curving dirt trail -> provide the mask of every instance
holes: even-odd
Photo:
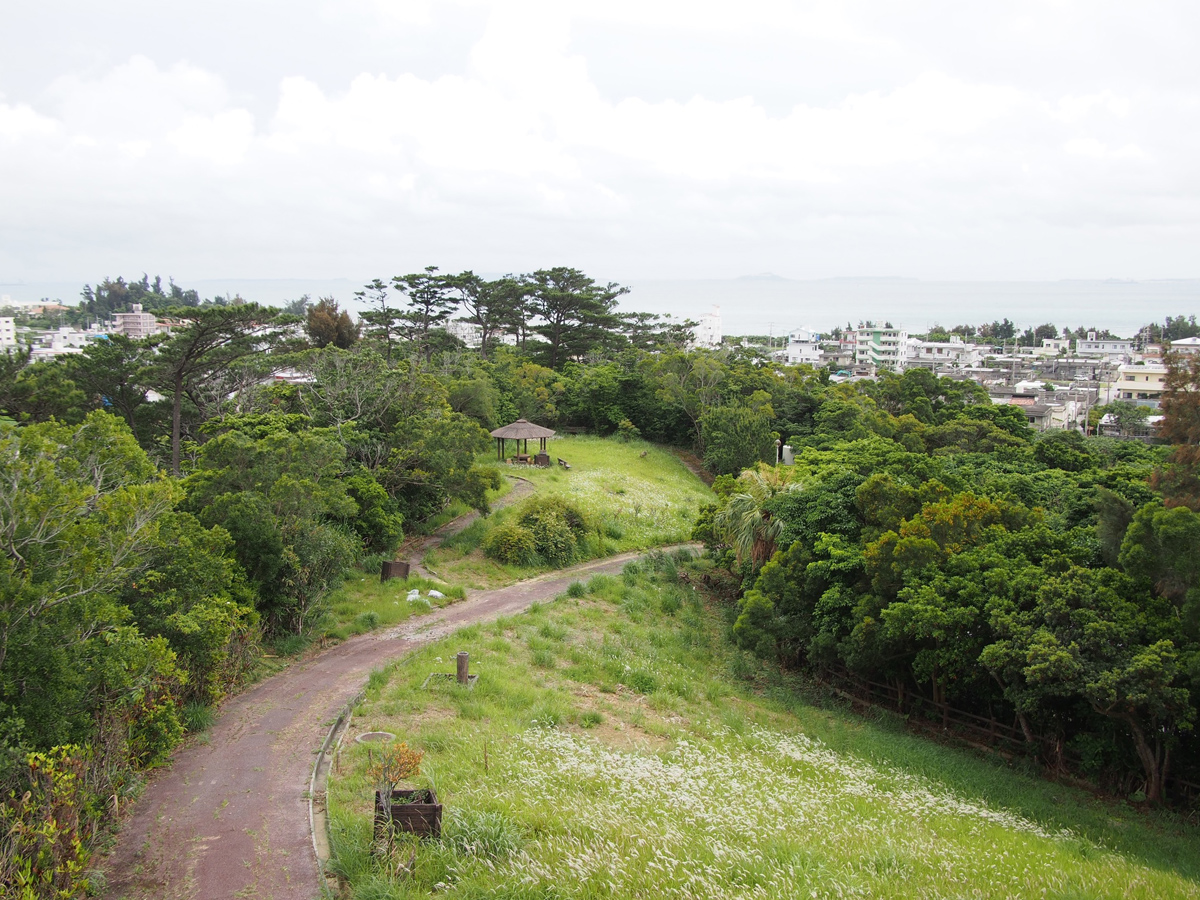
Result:
[[[170,767],[152,779],[103,864],[109,898],[187,898],[191,900],[227,900],[234,897],[310,900],[321,896],[322,885],[309,824],[308,788],[316,754],[338,713],[361,689],[371,671],[462,626],[520,612],[534,602],[551,599],[583,576],[619,572],[626,562],[643,554],[626,553],[502,588],[477,593],[466,600],[386,632],[359,636],[292,666],[229,701],[206,736],[179,752]]]

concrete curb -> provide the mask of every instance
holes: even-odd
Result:
[[[326,895],[331,897],[338,895],[338,881],[326,870],[331,854],[329,839],[326,793],[331,762],[340,746],[347,730],[355,707],[364,699],[366,692],[365,687],[342,708],[329,730],[315,760],[308,793],[309,821],[318,874]]]

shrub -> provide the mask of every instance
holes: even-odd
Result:
[[[547,563],[556,566],[567,565],[576,558],[578,546],[587,535],[587,524],[584,516],[578,509],[560,497],[533,497],[525,503],[517,519],[518,524],[528,530],[533,536],[537,553]]]
[[[503,563],[528,567],[536,564],[538,554],[534,536],[529,530],[516,523],[509,522],[494,528],[483,541],[483,550],[486,555]]]
[[[585,596],[586,592],[584,584],[578,581],[573,581],[568,587],[566,591],[567,596],[574,598],[581,598]]]
[[[482,544],[485,554],[502,562],[524,566],[531,566],[543,563],[557,567],[569,564],[578,558],[580,547],[587,537],[587,521],[577,508],[559,497],[534,497],[523,504],[515,521],[498,526],[491,531]]]

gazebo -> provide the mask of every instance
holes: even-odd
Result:
[[[555,431],[532,423],[525,419],[521,418],[510,424],[494,430],[489,434],[496,439],[498,459],[503,459],[507,440],[512,439],[518,441],[518,449],[524,441],[524,449],[527,453],[527,443],[529,439],[540,439],[540,450],[543,455],[546,450],[546,439],[555,435]]]

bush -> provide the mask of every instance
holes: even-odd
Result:
[[[568,565],[578,558],[580,549],[587,536],[587,522],[582,513],[575,507],[558,497],[536,497],[524,502],[515,521],[495,527],[483,542],[485,555],[502,562],[529,567],[542,563],[557,567]]]
[[[506,564],[528,567],[536,564],[538,555],[536,543],[533,535],[530,531],[516,523],[506,523],[493,529],[483,541],[483,552],[489,557]]]

